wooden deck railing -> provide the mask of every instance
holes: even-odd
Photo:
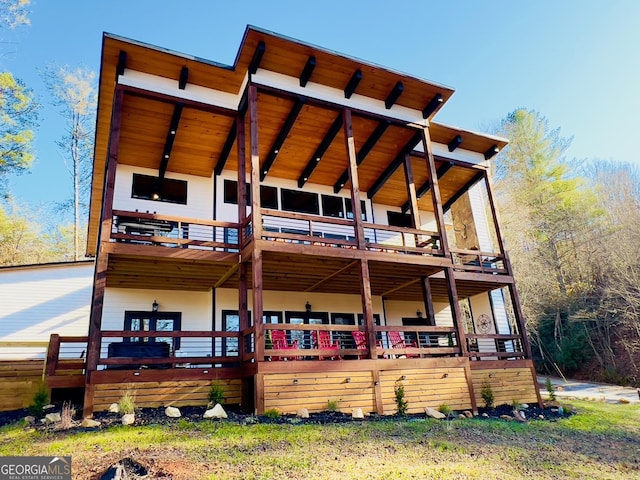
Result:
[[[189,218],[176,216],[118,210],[113,210],[113,225],[111,236],[112,240],[118,242],[134,243],[140,245],[157,245],[174,248],[193,248],[210,251],[222,251],[239,250],[238,237],[239,223]]]
[[[524,350],[521,336],[516,334],[467,334],[466,336],[468,355],[470,357],[479,359],[484,357],[501,358],[526,358],[526,353]]]
[[[479,273],[505,274],[509,273],[505,266],[505,258],[503,254],[492,252],[484,252],[476,250],[450,249],[451,259],[455,269],[459,271],[463,271]]]

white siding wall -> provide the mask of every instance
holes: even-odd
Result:
[[[203,177],[167,172],[166,177],[174,179],[187,181],[187,204],[185,205],[132,198],[132,187],[133,173],[155,176],[159,175],[157,170],[118,164],[116,174],[113,209],[146,212],[155,212],[159,214],[171,215],[211,220],[213,216],[213,194],[212,179]]]
[[[53,333],[66,336],[84,336],[88,334],[89,315],[93,280],[93,262],[64,264],[0,269],[0,341],[35,341],[46,342]],[[0,359],[15,358],[44,358],[46,347],[39,348],[0,348]],[[64,356],[78,356],[86,346],[78,344],[73,346],[64,344],[61,351]]]
[[[159,311],[172,312],[182,312],[182,330],[210,331],[212,323],[211,292],[203,292],[133,289],[111,288],[105,288],[104,306],[102,320],[102,330],[122,330],[124,326],[124,317],[125,311],[150,311],[154,299],[159,305]],[[192,354],[197,355],[205,355],[211,352],[211,341],[199,338],[181,339],[180,355]],[[107,357],[107,341],[104,341],[101,356]],[[121,338],[115,338],[110,341],[121,341]]]

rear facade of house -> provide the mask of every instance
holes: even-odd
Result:
[[[535,376],[510,263],[503,244],[488,176],[490,159],[507,144],[506,140],[437,123],[433,118],[454,92],[450,88],[248,26],[232,67],[105,34],[103,44],[96,143],[87,253],[97,257],[83,379],[85,415],[108,408],[127,389],[135,389],[139,406],[206,404],[212,383],[223,388],[226,403],[259,413],[273,408],[283,413],[324,410],[332,401],[345,413],[357,408],[381,414],[395,414],[394,387],[403,384],[409,413],[446,404],[455,409],[478,409],[482,384],[490,383],[498,402],[539,402]],[[50,347],[47,370],[53,380],[60,379],[56,349]]]

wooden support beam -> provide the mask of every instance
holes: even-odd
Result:
[[[403,162],[406,154],[411,152],[413,149],[420,141],[422,134],[421,132],[416,132],[413,136],[391,163],[387,167],[380,176],[369,189],[367,193],[368,198],[372,199],[379,190],[400,166]]]
[[[433,298],[430,284],[429,277],[425,276],[421,276],[420,279],[423,298],[427,319],[427,324],[431,326],[435,326],[436,324],[435,312],[433,304]]]
[[[90,315],[87,351],[86,376],[86,384],[83,413],[85,417],[93,414],[93,390],[90,386],[92,373],[97,369],[101,348],[101,324],[109,258],[109,254],[103,251],[102,246],[109,243],[112,227],[113,218],[112,214],[116,171],[121,130],[122,113],[124,93],[122,89],[117,88],[114,96],[112,112],[108,154],[103,190],[104,196],[102,204],[101,219],[98,235],[98,245],[93,285],[92,303]]]
[[[341,111],[337,116],[314,153],[308,162],[298,180],[298,188],[302,188],[308,180],[320,161],[335,138],[343,124],[343,115]]]
[[[257,46],[251,61],[249,65],[248,70],[250,74],[255,74],[259,66],[266,49],[265,41],[260,41]]]
[[[266,177],[274,162],[281,148],[294,125],[300,112],[306,101],[305,97],[297,97],[287,117],[283,126],[271,147],[267,156],[261,168],[260,179],[262,182]]]
[[[215,284],[213,288],[218,288],[222,287],[227,280],[238,270],[238,265],[240,264],[235,264],[228,268],[228,269],[225,273]]]
[[[304,68],[301,74],[299,79],[299,83],[301,87],[305,87],[309,80],[316,66],[316,60],[315,56],[309,56]]]
[[[451,197],[447,201],[443,206],[443,211],[448,211],[455,202],[463,195],[474,185],[483,179],[486,172],[479,171],[476,175],[461,188]]]
[[[416,194],[417,198],[419,199],[423,196],[429,191],[431,187],[431,183],[429,179],[428,179],[417,189]],[[443,178],[446,173],[454,166],[454,162],[448,162],[443,164],[438,168],[437,173],[438,179]],[[410,208],[409,200],[403,204],[402,209],[403,214]]]
[[[446,226],[444,218],[444,212],[441,200],[438,176],[435,164],[429,129],[427,126],[422,131],[422,138],[424,155],[427,169],[432,184],[430,189],[431,193],[435,219],[440,237],[440,248],[443,252],[445,257],[449,257],[449,249],[447,237]]]
[[[177,132],[181,116],[184,106],[182,103],[175,103],[174,109],[167,134],[159,169],[159,177],[160,179],[164,178]]]
[[[405,183],[406,185],[408,197],[409,209],[411,213],[412,227],[415,229],[420,229],[421,224],[417,201],[416,191],[411,162],[411,157],[409,153],[407,153],[404,158]]]
[[[214,171],[216,175],[220,175],[224,169],[226,162],[231,151],[236,138],[237,130],[237,120],[235,120],[228,133],[220,155],[216,164]]]
[[[398,81],[385,100],[385,107],[388,111],[396,102],[403,92],[404,88],[402,81]]]
[[[499,148],[495,143],[494,145],[484,152],[484,156],[485,160],[488,160],[500,152]]]
[[[121,50],[119,53],[117,66],[116,69],[116,78],[119,76],[123,75],[126,68],[127,55],[126,51]]]
[[[362,212],[360,200],[360,191],[354,139],[351,111],[345,108],[342,113],[343,119],[346,155],[348,162],[348,170],[350,182],[350,193],[352,205],[352,210],[355,226],[355,237],[357,248],[365,251],[366,243],[362,218]]]
[[[322,279],[317,282],[313,285],[305,289],[304,292],[313,292],[317,288],[330,280],[340,274],[347,271],[355,266],[359,261],[355,260],[349,263],[345,266],[341,268]]]
[[[387,297],[393,293],[394,293],[405,288],[418,282],[420,280],[418,279],[413,279],[408,281],[407,281],[381,294],[382,297]]]
[[[123,89],[127,95],[148,99],[173,105],[180,103],[189,108],[200,111],[228,117],[235,117],[237,110],[212,104],[205,103],[182,96],[169,94],[163,92],[153,91],[129,85],[119,84],[118,87]]]
[[[430,117],[438,108],[438,107],[442,105],[444,100],[441,94],[437,93],[432,98],[422,111],[422,116],[426,119]]]
[[[458,300],[457,285],[456,287],[454,272],[453,268],[446,268],[444,271],[447,284],[447,290],[449,302],[453,319],[454,325],[456,329],[457,337],[462,357],[467,356],[468,352],[466,338],[463,325],[462,324],[462,314]]]
[[[248,94],[248,104],[250,131],[251,165],[250,173],[251,177],[251,225],[254,242],[254,247],[251,259],[252,263],[253,322],[255,329],[255,358],[256,362],[264,361],[265,338],[263,324],[263,253],[257,242],[262,236],[262,220],[260,198],[260,169],[259,140],[258,136],[259,126],[257,104],[257,86],[250,84]],[[263,392],[261,390],[256,394],[261,397]]]
[[[369,358],[373,359],[377,359],[377,345],[375,328],[372,304],[372,299],[369,268],[367,260],[363,258],[360,261],[360,270],[361,276],[360,280],[362,308],[363,308],[363,315],[365,330],[369,352]]]
[[[356,162],[358,166],[362,164],[365,159],[370,152],[390,125],[390,122],[385,120],[379,122],[375,129],[357,153],[356,158]],[[334,185],[334,193],[339,193],[346,183],[349,177],[348,169],[347,167],[341,175],[338,180]]]
[[[344,95],[347,99],[351,98],[362,78],[362,71],[358,69],[353,74],[344,90]]]
[[[462,139],[461,135],[456,135],[448,144],[448,152],[452,152],[458,148],[462,143]]]
[[[189,71],[188,67],[184,66],[181,70],[179,78],[179,89],[184,90],[188,81]]]

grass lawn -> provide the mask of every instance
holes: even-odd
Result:
[[[487,419],[457,419],[449,421],[389,418],[384,421],[325,425],[266,424],[244,425],[217,421],[192,423],[182,420],[171,426],[115,427],[92,432],[50,432],[33,430],[22,425],[10,425],[0,429],[0,455],[72,455],[74,479],[89,479],[100,475],[110,465],[125,457],[130,457],[156,473],[150,478],[201,479],[420,479],[426,478],[485,479],[549,479],[566,478],[623,479],[640,478],[640,406],[571,401],[579,414],[554,422],[534,420],[527,424]]]

